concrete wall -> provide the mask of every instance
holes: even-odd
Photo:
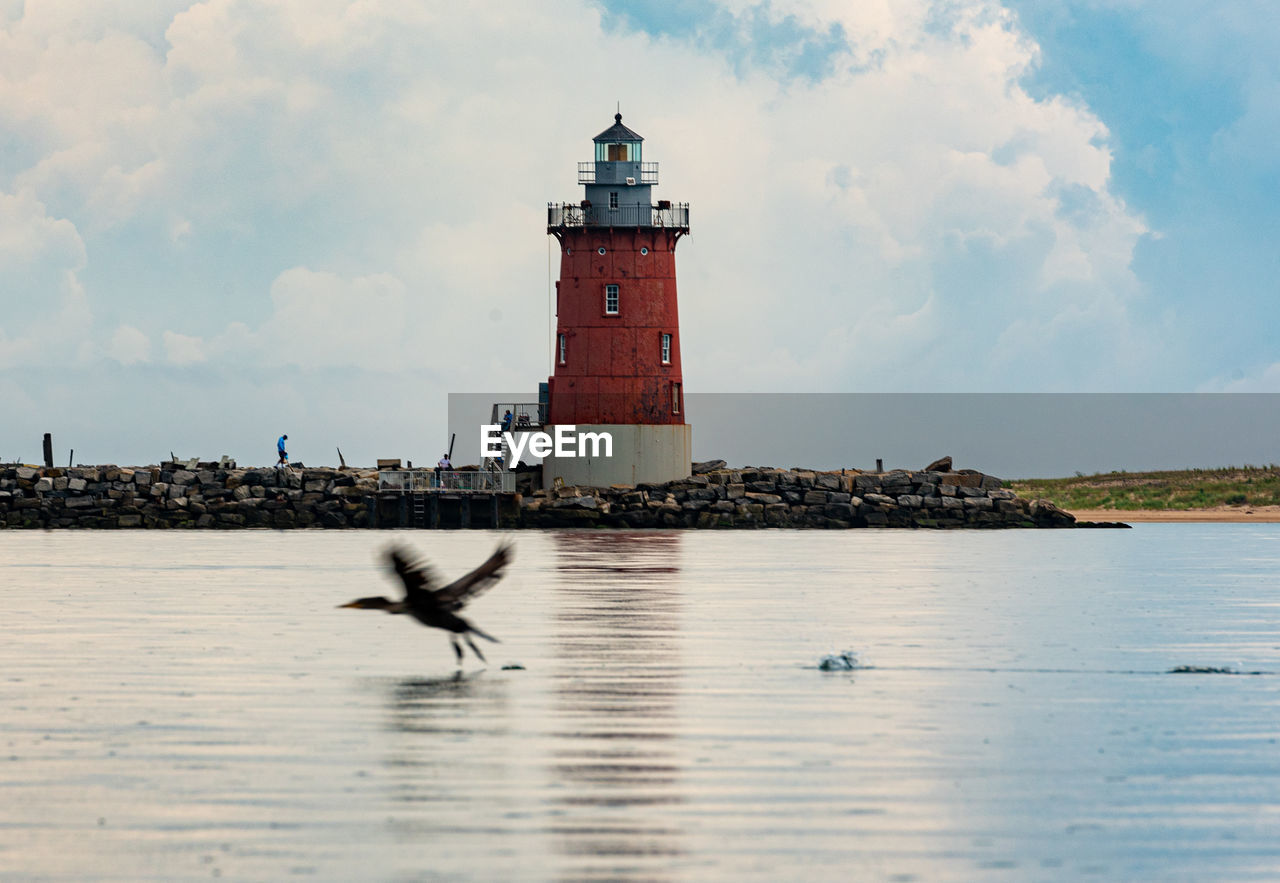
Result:
[[[558,476],[566,486],[607,487],[614,484],[660,483],[687,478],[691,473],[692,443],[692,427],[685,424],[601,424],[577,425],[577,432],[608,432],[613,438],[612,457],[543,458],[543,482],[545,488],[553,488]]]
[[[600,178],[602,164],[597,163],[597,185],[585,185],[584,196],[596,209],[606,209],[610,208],[609,193],[618,193],[618,207],[640,205],[647,208],[653,204],[652,185],[641,184],[627,185],[624,178],[629,175],[639,182],[640,178],[639,164],[625,164],[636,166],[634,172],[628,171],[625,175],[619,174],[616,181],[611,180],[607,182]],[[624,226],[635,226],[634,216],[621,218],[617,224]],[[647,221],[649,215],[643,215]],[[612,173],[608,176],[612,179]]]

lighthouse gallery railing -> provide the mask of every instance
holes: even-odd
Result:
[[[627,163],[609,163],[601,165],[602,175],[597,176],[597,164],[593,162],[578,162],[578,184],[611,184],[636,183],[635,178],[627,179],[626,173],[638,167],[640,173],[639,184],[655,185],[659,183],[659,162]]]
[[[616,208],[565,203],[548,203],[548,228],[597,226],[606,227],[665,227],[687,231],[689,227],[689,203],[658,206],[634,205],[621,205]]]

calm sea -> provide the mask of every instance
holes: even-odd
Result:
[[[335,608],[353,597],[396,591],[378,557],[393,539],[414,545],[450,577],[478,564],[503,536],[490,532],[0,532],[0,880],[318,879],[323,880],[1276,880],[1280,870],[1280,525],[1140,525],[1131,531],[515,533],[515,569],[468,613],[502,644],[479,643],[490,664],[469,660],[458,675],[446,635],[380,612]],[[822,672],[817,663],[834,651],[855,651],[862,669]],[[1176,665],[1228,668],[1243,674],[1167,674]]]

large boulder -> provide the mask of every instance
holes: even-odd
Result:
[[[1030,503],[1028,512],[1037,525],[1043,527],[1070,527],[1075,525],[1075,517],[1061,509],[1050,501],[1038,499]]]

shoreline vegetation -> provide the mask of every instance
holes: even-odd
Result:
[[[1264,466],[1229,466],[1219,468],[1140,472],[1124,471],[1050,479],[1019,479],[1006,482],[1006,486],[1020,496],[1050,500],[1082,521],[1117,519],[1138,522],[1280,522],[1280,465],[1271,464]]]

